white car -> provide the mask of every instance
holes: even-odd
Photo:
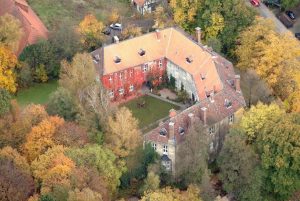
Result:
[[[122,30],[122,24],[118,23],[114,23],[116,24],[111,24],[110,27],[111,29],[118,30]]]

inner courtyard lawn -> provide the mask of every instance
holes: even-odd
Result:
[[[127,107],[132,111],[134,117],[138,119],[139,121],[139,128],[143,128],[152,123],[167,116],[168,116],[169,112],[172,108],[178,111],[179,107],[177,106],[169,103],[152,97],[150,96],[144,96],[130,101],[124,104],[121,105]],[[144,102],[145,103],[144,107],[138,107],[138,103],[142,103]]]
[[[48,102],[49,96],[50,94],[56,90],[58,86],[58,82],[56,80],[54,81],[50,81],[46,83],[37,83],[35,84],[31,87],[27,89],[23,89],[18,92],[16,96],[17,101],[20,106],[23,107],[31,103],[38,104],[45,104]]]

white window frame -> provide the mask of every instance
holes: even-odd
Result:
[[[133,74],[133,70],[130,70],[130,76],[131,78]]]
[[[114,98],[114,91],[112,89],[109,93],[109,97],[112,98]]]
[[[167,156],[168,152],[168,145],[163,145],[163,154],[166,154]]]
[[[148,71],[148,64],[147,63],[143,65],[143,71],[144,73]]]
[[[119,75],[120,80],[124,79],[123,78],[123,76],[121,72]]]
[[[159,67],[162,68],[162,59],[160,59],[159,62]]]
[[[112,79],[113,80],[111,75],[109,78],[109,82],[112,83]]]
[[[152,148],[155,150],[157,150],[157,144],[153,142],[152,144]]]
[[[118,93],[119,91],[119,95],[123,95],[124,93],[124,88],[119,88]]]
[[[214,125],[210,127],[209,128],[209,134],[211,135],[215,133],[215,125]]]
[[[132,83],[129,88],[130,93],[131,92],[134,91],[134,87]]]
[[[228,117],[229,123],[229,124],[233,124],[234,122],[234,114],[233,114]]]

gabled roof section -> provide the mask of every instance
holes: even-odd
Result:
[[[20,42],[19,43],[19,48],[16,53],[18,56],[27,45],[31,45],[35,43],[40,39],[47,39],[48,37],[48,31],[47,29],[39,18],[27,3],[25,0],[0,0],[0,16],[4,15],[4,14],[8,13],[20,20],[23,30],[24,33],[22,38]]]

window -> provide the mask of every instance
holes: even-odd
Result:
[[[214,149],[214,143],[212,141],[210,144],[210,151],[213,151]]]
[[[130,70],[130,76],[131,78],[133,74],[133,70]]]
[[[163,154],[168,154],[168,146],[167,145],[163,145]]]
[[[131,93],[134,89],[134,86],[131,84],[129,88],[129,90]]]
[[[114,98],[114,91],[112,89],[109,93],[109,97],[112,98]]]
[[[144,64],[143,68],[143,72],[147,72],[148,70],[148,64]]]
[[[233,114],[228,117],[229,119],[229,124],[235,123],[234,122],[234,114]]]
[[[215,132],[215,126],[211,126],[209,129],[209,134],[214,134]]]
[[[168,161],[164,163],[164,168],[165,166],[166,170],[169,170],[167,171],[171,170],[171,166],[170,161]]]
[[[163,128],[159,131],[160,135],[165,136],[167,135],[167,130],[164,128]]]
[[[157,148],[157,147],[156,143],[152,143],[152,147],[155,151]]]
[[[122,95],[124,94],[124,89],[122,88],[119,89],[119,94]]]
[[[162,68],[162,60],[159,60],[159,67]]]
[[[110,75],[109,80],[110,84],[112,81],[112,77]]]
[[[124,79],[123,78],[123,74],[121,72],[119,75],[120,80]]]
[[[179,134],[182,135],[186,132],[185,131],[184,128],[180,127],[179,128]]]
[[[226,108],[230,108],[232,106],[232,102],[227,99],[225,99],[225,103],[224,104]]]

